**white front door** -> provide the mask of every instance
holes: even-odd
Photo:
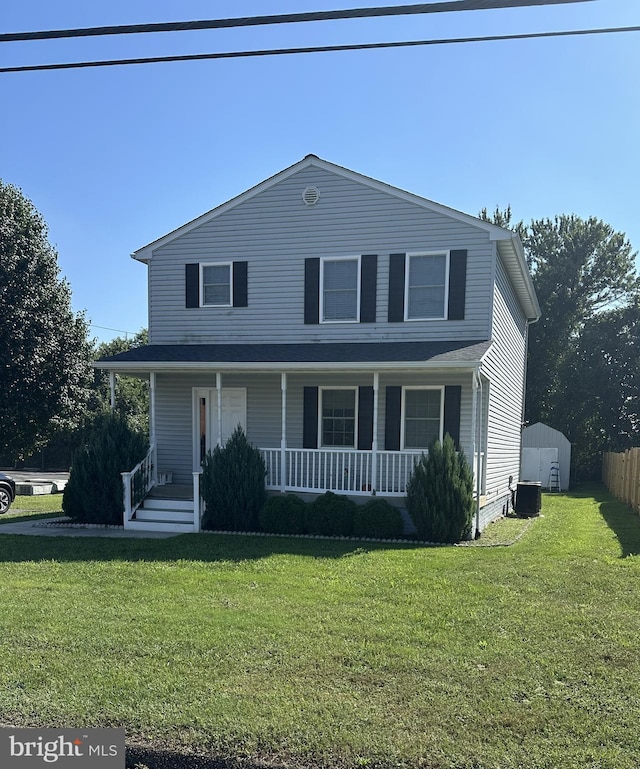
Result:
[[[219,405],[218,400],[218,391],[214,388],[194,388],[193,395],[193,470],[198,471],[207,452],[219,444],[223,447],[238,425],[246,430],[246,388],[222,388]],[[219,410],[222,418],[219,423]]]

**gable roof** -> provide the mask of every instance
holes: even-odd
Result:
[[[539,319],[540,309],[526,261],[522,244],[518,235],[514,232],[456,210],[322,159],[311,153],[301,160],[246,191],[133,252],[132,258],[148,264],[152,259],[153,251],[171,242],[196,228],[201,226],[299,172],[310,167],[315,167],[411,203],[430,211],[453,219],[487,232],[490,240],[496,241],[498,252],[502,258],[528,319]]]

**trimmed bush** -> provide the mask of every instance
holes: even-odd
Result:
[[[148,448],[146,440],[142,434],[131,429],[124,418],[116,413],[107,413],[99,417],[89,435],[85,446],[76,450],[68,482],[64,490],[62,508],[65,514],[78,522],[123,525],[123,486],[121,473],[132,470],[146,455]]]
[[[354,536],[388,539],[395,539],[402,536],[404,527],[400,511],[385,500],[381,499],[373,499],[362,505],[358,505],[355,510],[353,532]]]
[[[471,531],[475,504],[473,497],[473,474],[464,454],[456,451],[454,443],[450,435],[446,434],[442,443],[437,440],[430,446],[428,456],[423,456],[416,465],[407,485],[406,500],[407,509],[416,527],[420,539],[433,542],[454,543],[467,538]]]
[[[353,526],[356,504],[347,497],[328,491],[307,507],[306,526],[309,533],[324,536],[351,536],[353,532]]]
[[[202,528],[212,530],[247,531],[257,531],[259,527],[259,514],[265,502],[266,495],[265,484],[266,467],[260,451],[249,443],[241,427],[238,426],[224,447],[215,447],[214,452],[209,451],[203,462],[202,487],[202,494],[205,504],[205,512],[202,519]]]
[[[280,534],[302,534],[306,533],[305,519],[307,506],[301,498],[293,494],[281,494],[268,498],[259,515],[259,521],[261,530],[266,532]]]

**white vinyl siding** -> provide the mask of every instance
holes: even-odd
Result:
[[[306,168],[156,249],[150,263],[150,339],[152,344],[209,343],[288,343],[317,341],[338,342],[374,341],[384,336],[384,341],[421,341],[427,332],[432,340],[489,340],[492,244],[486,231],[318,168]],[[465,320],[415,321],[405,324],[387,323],[390,253],[442,253],[451,248],[468,250]],[[361,323],[338,322],[312,325],[304,324],[304,259],[377,254],[376,323],[368,324],[364,337]],[[185,308],[184,287],[184,263],[232,262],[236,260],[249,262],[248,308],[229,307],[224,325],[216,313],[204,313]],[[305,206],[300,195],[308,185],[316,185],[322,194],[316,206]]]
[[[483,363],[483,371],[490,381],[483,389],[483,395],[488,401],[486,448],[487,458],[486,490],[488,503],[509,493],[509,477],[513,476],[514,482],[518,481],[520,466],[521,428],[523,401],[523,382],[526,353],[526,320],[513,288],[508,279],[502,260],[496,254],[496,268],[493,298],[494,319],[492,332],[493,344]]]
[[[205,263],[200,265],[200,306],[211,306],[220,307],[231,306],[232,302],[232,263],[221,263],[209,264]]]
[[[430,319],[441,320],[447,317],[449,266],[449,252],[440,253],[408,254],[407,259],[405,294],[405,320],[425,320]]]
[[[320,312],[322,322],[333,322],[358,321],[359,317],[360,293],[360,257],[326,258],[321,260],[320,292]]]
[[[442,436],[444,412],[443,388],[426,388],[404,387],[402,395],[401,449],[427,449],[434,439],[442,440]]]

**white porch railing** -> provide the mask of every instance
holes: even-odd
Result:
[[[373,489],[380,496],[405,496],[407,483],[412,473],[414,465],[420,458],[423,452],[388,451],[376,451],[376,483],[372,484],[373,470],[373,451],[322,449],[292,449],[266,448],[260,449],[266,465],[266,485],[267,489],[315,493],[329,491],[354,495],[371,495]],[[483,452],[480,456],[480,477],[484,480],[484,466],[485,456]],[[473,469],[475,477],[477,466],[477,454]],[[283,455],[285,465],[283,478]],[[479,493],[484,494],[484,486]]]
[[[154,465],[153,461],[155,453],[155,447],[151,445],[145,457],[132,471],[121,473],[123,484],[124,527],[128,529],[128,525],[131,520],[133,515],[144,499],[154,484]]]
[[[422,453],[406,452],[377,452],[377,483],[373,485],[373,451],[322,449],[288,449],[284,451],[285,471],[283,480],[282,465],[283,451],[279,448],[260,449],[266,464],[266,486],[270,489],[283,489],[288,491],[313,492],[333,491],[341,493],[371,495],[373,489],[386,496],[404,496],[407,481],[415,463]]]

